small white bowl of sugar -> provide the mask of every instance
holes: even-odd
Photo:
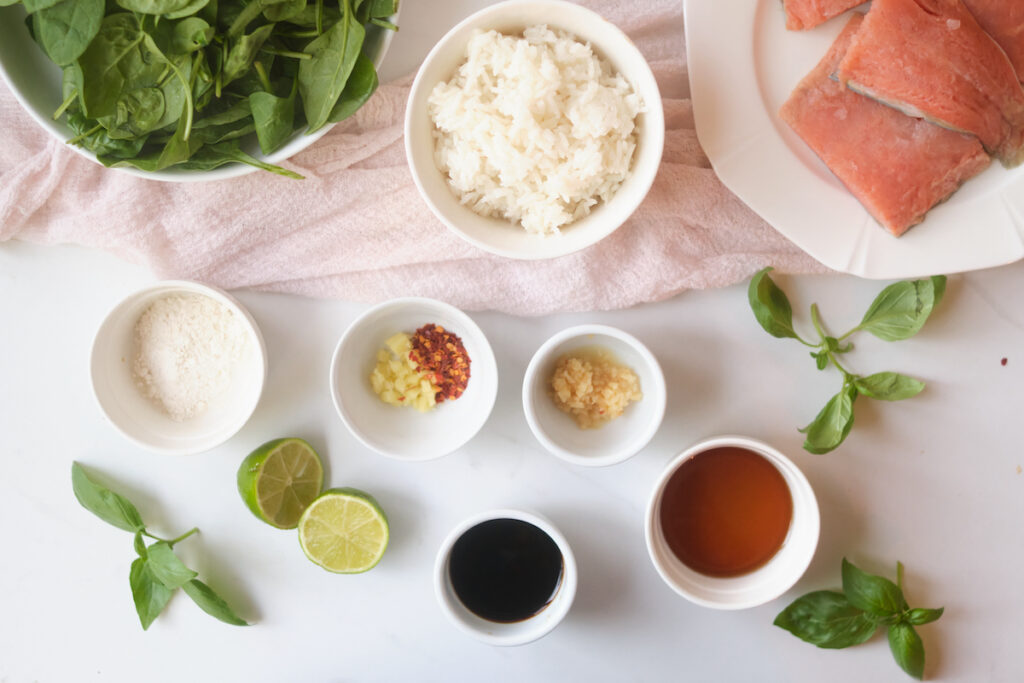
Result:
[[[232,297],[218,289],[187,281],[161,281],[131,294],[111,310],[96,333],[91,356],[91,376],[94,393],[104,414],[125,437],[148,450],[170,454],[194,454],[207,451],[227,441],[245,425],[259,402],[266,375],[266,350],[260,331],[249,313]]]

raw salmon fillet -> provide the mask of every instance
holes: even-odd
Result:
[[[812,28],[864,2],[864,0],[783,0],[784,9],[786,14],[786,28],[790,30],[803,30]]]
[[[851,88],[905,112],[955,130],[976,135],[986,149],[1008,166],[1019,164],[1024,146],[1024,91],[1008,58],[1000,47],[980,26],[960,0],[874,0],[838,69],[838,79]]]
[[[863,15],[854,14],[821,62],[800,82],[780,111],[781,118],[802,138],[875,218],[884,227],[897,236],[922,220],[928,210],[951,195],[963,182],[985,169],[991,163],[977,139],[907,116],[896,110],[849,90],[831,77],[862,23]]]
[[[1019,80],[1024,81],[1024,0],[962,0],[983,29],[990,34],[1006,53],[1017,73]]]

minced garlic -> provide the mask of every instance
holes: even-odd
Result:
[[[610,352],[602,348],[576,349],[573,353],[559,359],[550,381],[553,399],[557,407],[574,418],[581,429],[597,428],[622,415],[629,403],[642,400],[639,378],[633,370],[618,363]]]

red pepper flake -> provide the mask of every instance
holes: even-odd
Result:
[[[411,339],[412,347],[409,358],[417,364],[417,370],[433,376],[434,383],[439,389],[434,399],[439,403],[449,399],[454,400],[460,397],[468,384],[471,361],[461,339],[456,335],[435,324],[427,324],[416,330]]]
[[[1008,362],[1008,359],[1005,357],[1001,359],[1001,364],[1002,366],[1006,366]]]

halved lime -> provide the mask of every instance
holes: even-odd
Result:
[[[296,527],[302,514],[321,492],[324,476],[322,463],[317,453],[307,442],[299,438],[283,438],[267,442],[255,450],[242,462],[237,475],[238,488],[244,502],[259,519],[278,528],[289,529]]]
[[[354,488],[335,488],[326,491],[310,505],[302,515],[298,528],[300,545],[309,559],[323,568],[336,573],[361,573],[373,568],[379,562],[387,547],[389,536],[389,528],[387,518],[377,502],[371,495]]]

